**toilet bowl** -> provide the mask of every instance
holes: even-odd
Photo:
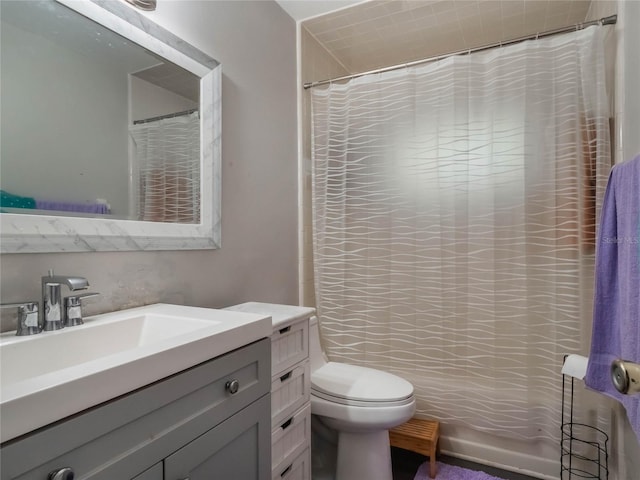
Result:
[[[335,480],[392,480],[391,461],[388,430],[409,420],[415,412],[415,401],[411,383],[393,374],[369,368],[334,362],[329,362],[321,348],[317,317],[312,317],[310,322],[309,339],[311,370],[311,412],[322,425],[337,432],[337,452],[335,472]]]

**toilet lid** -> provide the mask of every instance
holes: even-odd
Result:
[[[312,392],[328,399],[362,402],[381,403],[402,401],[412,397],[414,388],[411,383],[395,375],[382,371],[354,365],[333,362],[329,362],[311,374],[311,388]]]

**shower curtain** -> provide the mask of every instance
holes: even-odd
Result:
[[[556,441],[559,437],[561,367],[564,353],[587,353],[591,320],[595,225],[610,166],[609,109],[604,76],[603,27],[591,27],[584,30],[360,78],[312,90],[312,192],[314,269],[317,307],[325,345],[329,358],[396,372],[413,383],[417,399],[417,414],[511,438]]]
[[[130,129],[130,134],[134,142],[135,157],[133,177],[137,187],[137,219],[143,221],[181,223],[200,223],[200,125],[198,111],[189,114],[171,118],[166,118],[134,125]]]

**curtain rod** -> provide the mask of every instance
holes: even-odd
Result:
[[[355,74],[347,75],[331,79],[306,83],[303,84],[303,88],[306,89],[339,81],[352,79],[367,75],[386,72],[400,69],[440,60],[451,56],[469,54],[517,43],[528,40],[541,38],[563,33],[580,30],[593,25],[612,25],[617,23],[617,15],[612,15],[600,19],[552,30],[487,45],[445,54],[405,63],[395,65]]]
[[[172,118],[189,115],[195,112],[198,112],[198,108],[188,110],[169,114],[154,117],[146,119],[138,120],[133,121],[134,126],[135,125],[153,122],[165,119]]]

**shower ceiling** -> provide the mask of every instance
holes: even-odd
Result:
[[[304,21],[301,25],[325,47],[349,73],[355,73],[494,43],[578,23],[584,22],[592,0],[372,0],[348,8]]]

